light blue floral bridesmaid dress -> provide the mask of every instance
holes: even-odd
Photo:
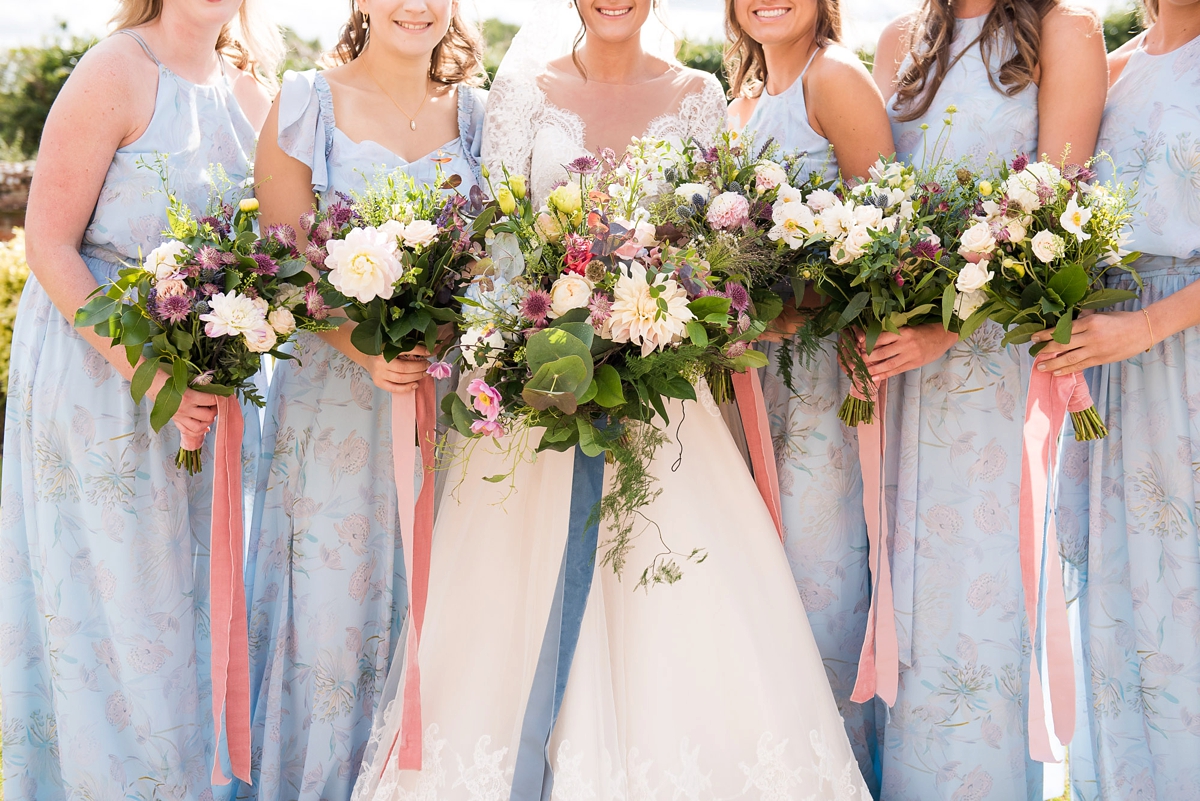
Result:
[[[874,700],[861,705],[850,701],[866,627],[869,592],[866,531],[856,433],[837,418],[840,406],[852,384],[837,363],[836,338],[829,338],[811,361],[794,357],[791,391],[778,371],[778,345],[769,342],[764,348],[770,362],[763,372],[764,390],[779,473],[786,550],[824,666],[861,770],[869,785],[878,790],[873,764],[876,741]],[[837,178],[838,166],[829,141],[810,127],[802,80],[807,66],[792,85],[776,96],[763,92],[744,129],[758,149],[772,139],[788,154],[804,154],[800,169],[801,179],[816,171],[829,181]]]
[[[390,435],[390,396],[375,386],[367,372],[316,335],[300,333],[295,350],[298,361],[281,361],[274,375],[266,412],[258,504],[247,567],[253,709],[254,787],[241,787],[238,796],[283,801],[349,799],[370,734],[372,717],[404,622],[407,600]],[[375,174],[399,169],[425,183],[436,179],[436,156],[448,157],[442,172],[461,176],[463,193],[478,182],[478,162],[485,93],[464,85],[457,88],[459,136],[422,161],[409,163],[373,141],[354,142],[336,126],[329,86],[320,72],[286,73],[279,101],[279,143],[284,152],[311,167],[313,188],[323,203],[362,188]]]
[[[21,298],[13,340],[0,499],[0,684],[3,694],[4,790],[9,801],[56,801],[69,798],[209,801],[231,790],[209,784],[215,748],[210,698],[209,563],[211,467],[193,478],[174,466],[180,436],[172,423],[155,435],[150,426],[150,402],[132,403],[128,385],[55,308],[35,277],[30,278]],[[219,164],[236,184],[245,179],[256,135],[224,79],[213,85],[193,85],[159,64],[157,96],[150,125],[135,142],[116,151],[83,239],[82,257],[101,284],[158,244],[166,224],[166,201],[157,173],[140,165],[165,154],[172,192],[195,209],[203,210],[213,188],[212,167]],[[257,447],[257,424],[250,416],[246,421]],[[212,463],[211,436],[204,462]]]
[[[1042,767],[1028,757],[1025,703],[1028,681],[1028,648],[1021,580],[1017,510],[1021,468],[1021,438],[1030,366],[1027,347],[1001,347],[1002,328],[989,322],[934,362],[891,380],[889,417],[889,481],[896,480],[892,538],[892,568],[901,664],[899,694],[882,733],[882,797],[895,801],[942,799],[1042,799]],[[993,89],[977,43],[951,67],[925,115],[902,123],[893,101],[889,101],[898,158],[921,165],[940,134],[945,151],[931,154],[980,166],[992,155],[999,159],[1037,152],[1037,87],[1031,84],[1011,98]],[[979,35],[985,17],[957,20],[954,38],[955,55]],[[958,107],[950,131],[943,132],[943,120],[950,105]],[[1002,45],[992,57],[993,73],[1011,49]]]
[[[1081,698],[1076,736],[1070,751],[1072,798],[1087,801],[1102,799],[1200,799],[1200,513],[1200,422],[1200,329],[1193,327],[1159,342],[1147,353],[1088,371],[1091,391],[1110,434],[1092,444],[1070,442],[1065,456],[1058,518],[1060,542],[1083,633],[1083,668],[1079,674]],[[1103,178],[1138,186],[1138,202],[1129,249],[1144,254],[1134,265],[1144,282],[1140,297],[1118,307],[1133,312],[1175,293],[1200,278],[1200,37],[1171,52],[1155,56],[1136,48],[1110,90],[1097,149],[1113,159],[1098,163]],[[1137,290],[1128,272],[1110,274],[1109,287]]]

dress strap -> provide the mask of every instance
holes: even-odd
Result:
[[[801,81],[818,53],[824,48],[821,47],[817,47],[810,56],[797,80],[797,81]]]
[[[325,132],[325,155],[327,159],[331,155],[335,139],[336,120],[335,119],[332,92],[324,76],[318,71],[314,77],[313,88],[318,100],[321,121]]]
[[[114,32],[117,34],[124,34],[134,39],[159,68],[163,66],[161,62],[157,57],[141,35],[137,32],[131,29],[121,29]]]

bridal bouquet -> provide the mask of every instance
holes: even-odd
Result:
[[[249,196],[234,206],[217,200],[198,218],[173,196],[169,196],[167,238],[137,265],[123,268],[112,285],[100,287],[76,315],[75,327],[92,326],[97,333],[126,348],[131,365],[143,359],[130,382],[134,401],[142,400],[160,369],[170,376],[157,395],[150,417],[153,429],[158,432],[176,412],[187,389],[225,397],[237,395],[258,407],[265,405],[252,380],[261,367],[261,355],[268,353],[278,358],[291,358],[278,350],[298,329],[325,330],[326,306],[297,252],[295,231],[286,225],[269,227],[261,238],[254,232],[259,201]],[[176,464],[194,474],[201,470],[201,441],[184,440]]]
[[[722,384],[724,374],[766,361],[747,346],[766,324],[755,320],[747,287],[705,260],[695,245],[671,246],[640,209],[661,190],[661,165],[668,151],[657,143],[637,142],[620,159],[610,152],[579,158],[567,166],[574,180],[554,189],[540,210],[531,203],[523,176],[507,174],[491,188],[493,210],[483,243],[487,255],[476,262],[472,281],[463,297],[464,330],[459,351],[467,369],[482,368],[481,375],[468,385],[468,402],[453,394],[443,401],[444,420],[468,438],[541,430],[540,451],[579,448],[590,457],[606,453],[616,463],[615,484],[600,506],[603,517],[614,520],[615,538],[607,544],[603,561],[619,572],[625,563],[637,511],[655,497],[647,466],[664,438],[653,422],[669,423],[667,399],[694,400],[713,406],[707,383]],[[642,575],[642,583],[676,580],[680,571],[673,561],[659,560]]]
[[[901,327],[937,321],[954,331],[960,322],[952,315],[956,305],[952,256],[942,246],[942,234],[968,215],[970,195],[957,183],[940,180],[936,169],[921,171],[895,160],[880,160],[870,170],[870,181],[854,185],[841,181],[832,189],[817,189],[807,192],[789,187],[781,190],[771,209],[774,225],[768,236],[799,255],[794,275],[812,285],[828,302],[817,308],[798,334],[799,348],[809,352],[824,338],[853,326],[862,329],[868,354],[883,331],[898,332]],[[856,348],[842,346],[841,358],[851,369],[854,388],[842,405],[838,415],[849,427],[873,420],[875,387]]]
[[[401,171],[378,176],[352,198],[343,196],[322,210],[305,214],[300,223],[310,241],[304,256],[320,276],[320,289],[357,324],[351,334],[351,343],[367,355],[382,355],[389,360],[422,345],[432,352],[437,348],[439,325],[457,321],[454,296],[463,278],[461,267],[472,260],[465,256],[473,229],[465,213],[482,209],[482,197],[476,192],[473,211],[467,198],[449,191],[462,181],[457,175],[431,184],[419,184]]]
[[[1102,309],[1136,296],[1131,291],[1104,288],[1104,275],[1115,265],[1127,270],[1139,254],[1122,252],[1132,215],[1132,193],[1123,186],[1110,188],[1094,183],[1095,175],[1090,166],[1067,165],[1061,169],[1047,162],[1030,162],[1022,155],[978,182],[981,198],[956,247],[965,260],[955,281],[960,294],[960,316],[991,318],[1007,328],[1004,345],[1029,342],[1035,332],[1053,328],[1055,342],[1068,343],[1073,322],[1084,309]],[[1077,440],[1103,438],[1108,433],[1093,406],[1072,413]],[[1034,356],[1045,346],[1041,342],[1030,349]]]

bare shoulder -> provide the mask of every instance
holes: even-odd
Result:
[[[870,81],[870,75],[862,61],[855,52],[842,45],[834,43],[822,48],[814,59],[810,69],[810,76],[822,81],[863,80]]]
[[[1080,5],[1056,4],[1042,19],[1042,46],[1051,48],[1068,47],[1080,44],[1093,37],[1103,36],[1103,24],[1099,13],[1093,8]]]
[[[1109,83],[1110,87],[1121,75],[1131,56],[1141,45],[1145,37],[1144,31],[1109,54],[1108,55]]]
[[[92,95],[97,92],[112,93],[116,98],[144,95],[147,86],[152,93],[157,85],[158,68],[137,42],[127,35],[112,35],[98,42],[83,55],[67,81],[67,86],[84,90],[83,94]]]
[[[891,22],[883,29],[878,41],[876,55],[877,61],[882,61],[882,56],[886,54],[897,64],[902,60],[904,55],[911,49],[913,33],[918,16],[915,11],[898,17]]]

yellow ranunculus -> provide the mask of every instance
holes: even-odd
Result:
[[[256,198],[251,197],[247,198],[244,198],[240,201],[239,206],[240,211],[247,213],[252,213],[259,210],[259,202]]]
[[[567,215],[572,215],[581,210],[582,204],[581,192],[578,186],[573,184],[566,184],[555,189],[548,195],[547,202],[550,206]]]
[[[980,194],[985,197],[989,196],[993,190],[992,184],[987,179],[979,182],[978,186]]]
[[[516,210],[516,201],[511,190],[503,186],[496,192],[496,199],[502,213],[506,215],[510,215]]]

